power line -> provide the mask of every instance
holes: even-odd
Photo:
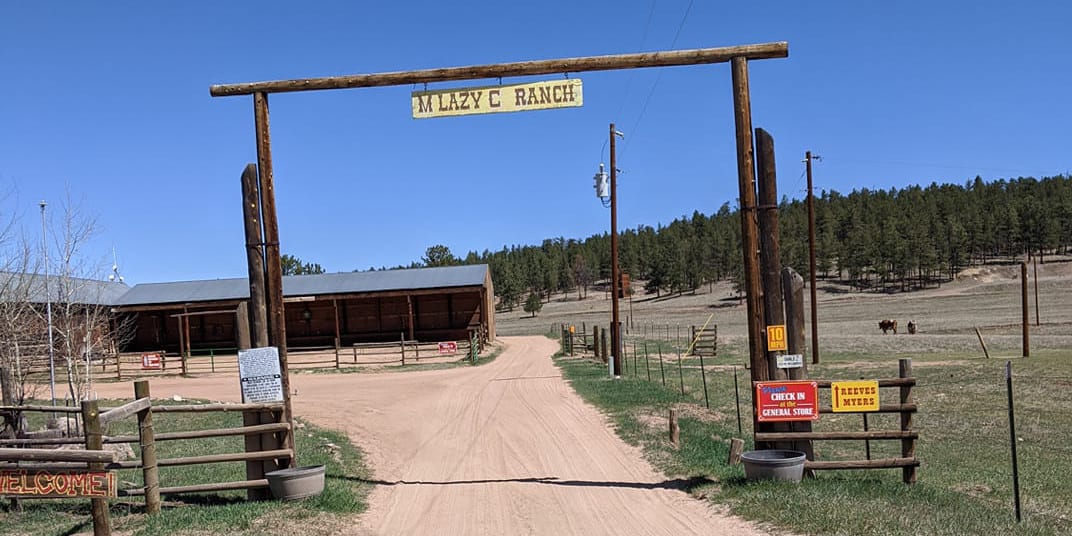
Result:
[[[656,0],[652,0],[647,19],[642,34],[639,50],[644,52],[646,40],[650,27],[657,1]],[[624,109],[626,103],[628,99],[636,69],[630,69],[625,91],[619,107],[614,117],[619,117]]]
[[[652,97],[660,81],[663,70],[659,69],[654,82],[642,106],[641,111],[630,132],[632,133],[630,139],[626,141],[625,145],[622,149],[623,154],[627,150],[632,139],[635,139],[637,130],[645,114]],[[669,48],[674,49],[693,6],[694,0],[690,0],[676,31],[673,39]]]

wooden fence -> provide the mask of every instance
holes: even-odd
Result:
[[[717,356],[717,326],[712,325],[705,328],[697,328],[697,326],[690,326],[690,341],[692,341],[692,350],[690,355],[712,357]]]
[[[485,346],[480,336],[466,340],[452,341],[456,350],[450,354],[440,354],[438,342],[426,342],[404,339],[388,342],[356,343],[351,346],[288,347],[288,367],[293,368],[340,368],[370,365],[405,365],[419,362],[423,359],[453,357],[457,359],[473,357],[473,348],[479,353]],[[93,377],[105,377],[119,380],[127,378],[238,372],[237,348],[230,347],[194,349],[186,356],[161,350],[148,352],[124,353],[98,357],[89,361],[88,366]],[[49,372],[46,361],[32,361],[27,373],[30,378],[40,381],[47,381]]]
[[[80,436],[0,439],[0,469],[28,469],[44,467],[52,469],[72,468],[71,462],[58,456],[53,459],[43,458],[45,464],[27,465],[25,456],[10,453],[14,451],[30,452],[26,447],[58,447],[62,445],[81,444],[89,451],[101,451],[104,444],[138,444],[140,451],[139,459],[119,461],[110,460],[97,467],[103,470],[136,470],[142,472],[143,486],[117,489],[117,496],[143,496],[149,513],[159,511],[160,495],[246,489],[250,499],[268,498],[268,481],[263,477],[266,472],[288,466],[295,455],[293,451],[285,448],[285,435],[291,432],[290,425],[282,419],[283,403],[234,404],[155,405],[150,401],[148,380],[135,381],[135,401],[116,408],[98,410],[96,401],[83,402],[82,408],[66,406],[16,406],[0,407],[0,411],[15,415],[30,412],[65,413],[81,417],[81,424],[75,428],[83,431]],[[160,480],[159,468],[234,462],[244,462],[246,469],[246,480],[188,485],[168,485]],[[153,416],[193,412],[241,412],[244,421],[241,427],[154,433]],[[239,436],[244,438],[244,451],[158,459],[156,452],[156,442],[223,437]],[[137,415],[138,435],[108,435],[103,433],[108,423]],[[99,508],[94,504],[94,519],[96,523]],[[106,516],[106,503],[102,508]]]
[[[912,374],[912,359],[899,359],[899,377],[877,380],[879,388],[897,389],[896,403],[881,403],[878,413],[896,413],[900,415],[899,428],[891,430],[872,430],[868,425],[867,412],[853,411],[837,413],[842,414],[858,413],[863,415],[864,431],[854,431],[767,432],[755,434],[755,443],[823,441],[832,440],[865,442],[866,460],[843,460],[829,461],[807,460],[805,470],[901,468],[904,483],[915,483],[920,462],[915,453],[918,431],[913,428],[913,417],[917,410],[912,395],[912,388],[917,383]],[[870,442],[876,440],[893,440],[901,442],[901,456],[881,459],[870,459]],[[832,380],[814,380],[820,389],[831,388]],[[833,414],[833,408],[829,406],[822,406],[819,414]],[[815,428],[822,423],[821,419],[812,423]]]

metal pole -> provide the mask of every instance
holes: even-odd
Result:
[[[1017,453],[1017,440],[1015,430],[1012,380],[1011,371],[1011,361],[1007,361],[1005,369],[1006,377],[1008,400],[1008,408],[1011,450],[1014,494],[1015,512],[1016,520],[1019,524],[1021,520],[1021,508]]]
[[[809,276],[811,316],[812,358],[812,364],[819,364],[818,334],[816,275],[816,240],[812,170],[812,161],[813,157],[811,151],[806,151],[806,167],[808,195],[807,200],[809,235]]]
[[[51,297],[49,287],[49,266],[45,212],[47,204],[43,199],[39,204],[41,212],[42,234],[42,246],[44,270],[44,287],[46,302],[47,330],[48,336],[49,370],[51,405],[56,406],[55,385],[54,339],[53,336],[53,327],[51,305]]]
[[[612,311],[611,338],[612,348],[611,355],[614,361],[614,376],[620,376],[622,369],[622,346],[620,325],[618,296],[619,290],[618,243],[617,223],[616,162],[616,136],[622,135],[615,130],[614,122],[609,124],[610,165],[611,213],[611,271]]]

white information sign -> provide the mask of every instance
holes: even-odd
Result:
[[[803,354],[787,354],[785,355],[780,355],[776,356],[776,366],[781,369],[800,368],[803,366]]]
[[[278,351],[277,347],[265,347],[239,351],[238,356],[241,388],[243,403],[279,402],[284,400],[279,362]]]

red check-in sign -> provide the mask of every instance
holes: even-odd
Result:
[[[457,349],[457,343],[454,341],[448,341],[444,342],[438,342],[438,349],[440,354],[451,354],[456,353]]]
[[[812,381],[789,381],[785,382],[757,382],[756,387],[756,395],[758,418],[758,422],[807,421],[811,421],[819,419],[818,394],[817,382]]]

